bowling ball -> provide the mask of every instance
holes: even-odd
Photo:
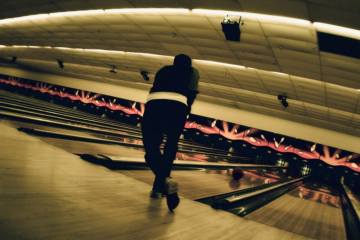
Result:
[[[244,175],[242,170],[238,169],[234,169],[232,173],[232,178],[235,180],[240,180]]]

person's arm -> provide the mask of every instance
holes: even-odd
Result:
[[[199,93],[198,89],[199,73],[197,69],[193,68],[193,72],[191,80],[189,84],[189,90],[187,98],[188,112],[187,114],[190,114],[192,105],[193,103],[196,98],[197,94]]]
[[[163,67],[159,70],[157,72],[155,75],[155,76],[152,88],[150,89],[150,93],[154,91],[155,90],[156,90],[161,87],[162,83],[164,80],[165,76],[164,76],[166,71],[166,67],[167,66]]]

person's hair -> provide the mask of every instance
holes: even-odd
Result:
[[[179,54],[175,56],[174,60],[173,65],[177,67],[190,68],[191,68],[192,64],[192,60],[191,59],[188,55],[183,54]]]
[[[184,92],[190,91],[188,87],[191,80],[191,77],[193,73],[192,62],[191,58],[187,55],[183,54],[179,54],[175,56],[174,60],[173,65],[176,71],[176,77],[173,79],[177,82],[182,85],[182,88]]]

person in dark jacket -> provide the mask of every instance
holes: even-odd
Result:
[[[180,54],[174,57],[173,65],[164,66],[156,73],[153,85],[148,96],[145,107],[145,111],[142,122],[142,126],[143,142],[145,150],[145,159],[155,176],[153,187],[151,193],[151,198],[160,198],[166,194],[168,208],[172,212],[178,205],[180,200],[177,193],[179,184],[170,177],[173,163],[176,157],[176,153],[178,149],[178,142],[188,115],[190,114],[191,107],[198,93],[198,86],[199,74],[197,70],[192,67],[192,62],[190,57],[184,54]],[[166,134],[166,141],[164,145],[163,154],[159,149]]]

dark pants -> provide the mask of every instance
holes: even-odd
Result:
[[[153,187],[153,191],[163,192],[165,185],[165,179],[170,176],[173,163],[175,159],[178,148],[178,141],[183,129],[186,120],[187,110],[187,106],[184,104],[179,102],[168,100],[153,100],[146,103],[144,117],[143,115],[142,126],[143,142],[145,150],[145,160],[155,175],[155,179]],[[163,152],[163,153],[159,150],[164,138],[165,134],[167,137]]]

